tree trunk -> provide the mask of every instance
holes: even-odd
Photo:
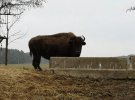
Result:
[[[5,64],[7,67],[8,61],[8,37],[6,40],[6,44],[5,57]]]

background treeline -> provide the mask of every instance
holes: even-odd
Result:
[[[22,51],[20,51],[16,49],[9,49],[8,52],[8,64],[31,64],[32,62],[32,57],[28,54],[30,53],[25,53]],[[0,64],[4,64],[5,62],[5,49],[3,48],[1,49],[0,50]],[[41,61],[41,63],[48,63],[48,60],[46,60],[42,58]]]

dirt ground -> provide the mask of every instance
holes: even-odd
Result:
[[[68,76],[62,76],[54,74],[50,72],[44,71],[41,72],[28,69],[24,69],[10,68],[0,67],[0,100],[135,100],[135,80],[113,80],[97,79],[83,78]]]

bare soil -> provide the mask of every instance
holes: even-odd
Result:
[[[78,77],[66,76],[57,75],[47,71],[43,71],[41,72],[28,69],[24,69],[10,68],[0,67],[0,100],[135,100],[135,80],[115,80],[95,79],[91,79],[87,77],[85,78]]]

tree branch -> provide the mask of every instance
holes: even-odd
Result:
[[[21,32],[19,31],[9,36],[9,40],[12,36],[22,35],[23,34],[18,34]]]
[[[13,42],[24,37],[27,33],[26,33],[21,36],[16,38],[8,43],[8,45]]]
[[[24,12],[21,12],[17,14],[13,13],[6,13],[8,14],[4,13],[0,13],[0,15],[10,15],[17,16],[15,15],[20,15]]]
[[[12,28],[14,24],[18,21],[20,17],[18,18],[13,22],[12,23],[9,27],[9,30]]]
[[[0,39],[7,39],[7,37],[3,36],[5,37],[0,36]]]
[[[132,7],[128,9],[127,8],[126,12],[130,11],[135,10],[135,7]]]

